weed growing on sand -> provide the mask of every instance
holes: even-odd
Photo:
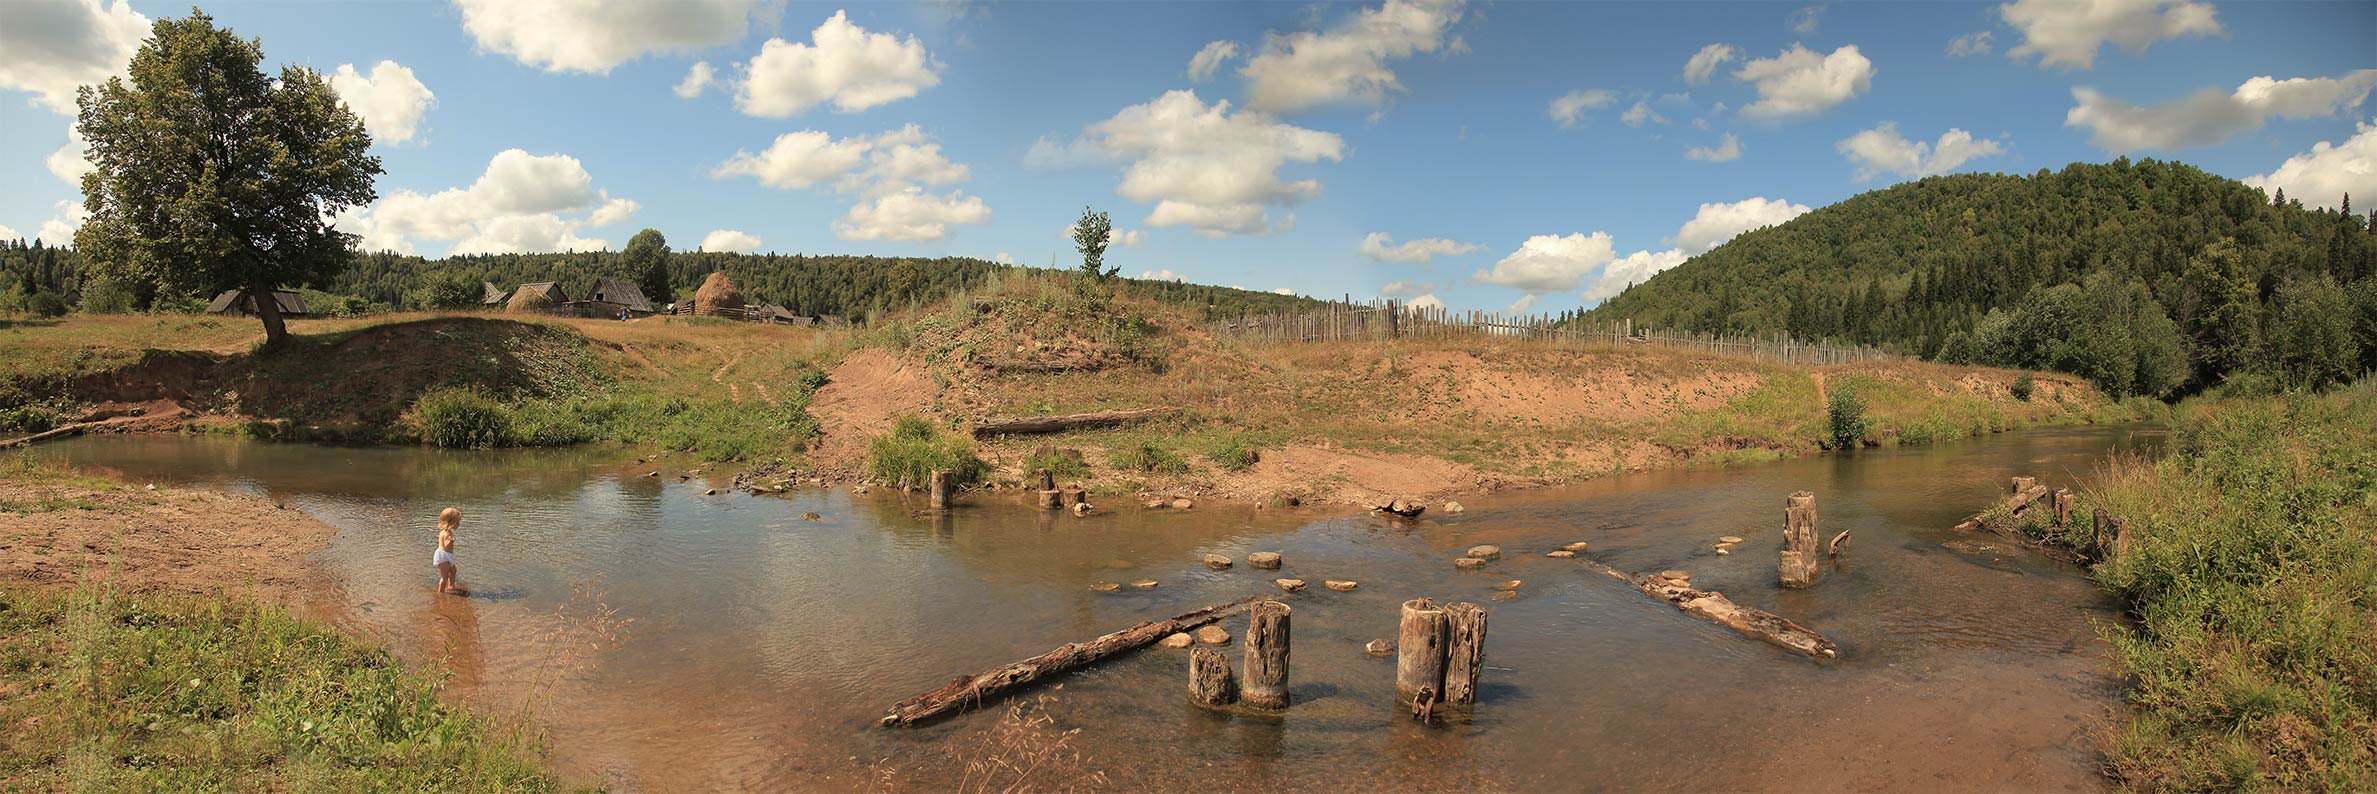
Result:
[[[1054,478],[1077,478],[1090,476],[1092,472],[1086,461],[1080,458],[1078,453],[1070,454],[1052,447],[1040,447],[1034,449],[1025,459],[1023,470],[1027,474],[1043,469],[1049,470]]]
[[[972,443],[964,438],[945,435],[919,416],[905,415],[896,420],[890,432],[870,442],[868,468],[873,479],[894,487],[909,488],[926,486],[934,470],[950,470],[956,483],[961,486],[978,482],[989,473],[989,466],[975,455]]]
[[[1177,454],[1156,444],[1153,440],[1142,439],[1135,444],[1120,447],[1111,453],[1110,462],[1115,468],[1128,471],[1155,473],[1185,474],[1191,470],[1188,462]]]
[[[1260,460],[1259,451],[1252,440],[1243,436],[1227,436],[1217,440],[1207,452],[1207,457],[1220,468],[1234,472],[1247,470]]]

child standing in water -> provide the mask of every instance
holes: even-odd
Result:
[[[461,522],[461,512],[457,508],[449,507],[440,512],[438,519],[439,536],[436,549],[433,554],[433,564],[439,573],[437,593],[460,593],[465,592],[456,584],[457,572],[453,550],[455,542],[454,530],[458,529]]]

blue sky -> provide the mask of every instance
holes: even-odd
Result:
[[[2008,3],[1501,3],[1401,0],[1361,3],[785,3],[754,0],[485,0],[297,3],[205,2],[218,24],[262,41],[268,61],[325,71],[373,127],[385,168],[378,205],[339,217],[372,246],[424,253],[618,247],[640,227],[660,228],[677,248],[1002,258],[1038,266],[1079,261],[1061,232],[1086,205],[1110,211],[1120,232],[1107,259],[1129,273],[1315,295],[1436,300],[1456,308],[1556,311],[1583,306],[1736,234],[1861,192],[1932,173],[2035,170],[2123,156],[2177,159],[2329,206],[2348,190],[2377,205],[2377,131],[2366,99],[2377,79],[2377,3],[2210,3],[2193,0],[2020,0]],[[76,225],[71,86],[119,72],[152,18],[187,13],[187,4],[88,0],[0,0],[0,181],[0,232],[50,238]]]

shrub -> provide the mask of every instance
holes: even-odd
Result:
[[[1837,449],[1850,449],[1858,446],[1868,431],[1869,424],[1865,414],[1866,404],[1857,394],[1854,384],[1844,383],[1832,391],[1828,403],[1828,422],[1831,445]]]
[[[1230,438],[1208,452],[1207,457],[1218,466],[1229,471],[1243,471],[1259,461],[1259,452],[1252,442],[1244,438]]]
[[[1189,464],[1178,455],[1147,440],[1142,440],[1137,445],[1120,449],[1113,453],[1111,461],[1116,468],[1139,472],[1185,474],[1190,470]]]
[[[2015,379],[2011,387],[2011,394],[2018,400],[2026,402],[2031,400],[2035,392],[2035,377],[2030,373],[2024,372]]]
[[[414,415],[422,440],[443,448],[492,448],[510,445],[515,437],[513,415],[503,405],[472,389],[448,389],[426,393],[414,405]]]
[[[956,484],[961,486],[981,481],[990,468],[975,455],[970,440],[954,437],[946,437],[923,419],[912,414],[897,419],[890,433],[872,440],[869,450],[869,472],[874,479],[895,487],[921,487],[927,484],[933,471],[945,469],[951,471]]]

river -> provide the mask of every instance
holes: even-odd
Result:
[[[1202,505],[1188,512],[1146,511],[1120,497],[1089,517],[1040,513],[1013,492],[972,494],[946,516],[924,512],[921,496],[815,488],[765,498],[722,492],[674,458],[624,466],[619,448],[477,452],[274,444],[204,436],[104,435],[39,446],[38,456],[143,482],[214,487],[270,496],[340,529],[316,558],[324,586],[311,612],[384,642],[409,659],[445,658],[456,696],[547,729],[560,771],[578,781],[646,790],[952,788],[1001,762],[1037,757],[1036,788],[1095,781],[1126,789],[1595,790],[2096,790],[2095,739],[2120,701],[2096,627],[2121,616],[2081,570],[1949,529],[2025,474],[2057,487],[2085,484],[2108,453],[2154,450],[2162,437],[2150,427],[2116,426],[2012,432],[1963,442],[1744,465],[1616,475],[1564,488],[1474,496],[1467,512],[1406,526],[1338,510]],[[1149,619],[1274,588],[1277,575],[1313,583],[1294,596],[1292,708],[1279,718],[1214,713],[1187,704],[1185,652],[1151,648],[1063,679],[1036,711],[1054,722],[1025,736],[1001,728],[1006,704],[912,730],[873,726],[888,704],[964,675]],[[1366,656],[1362,643],[1393,636],[1400,601],[1420,596],[1483,604],[1492,612],[1480,706],[1467,721],[1422,727],[1393,707],[1393,661]],[[1700,620],[1545,551],[1582,539],[1594,558],[1625,571],[1689,570],[1695,586],[1779,613],[1838,642],[1839,658],[1815,663]],[[1785,493],[1816,492],[1823,537],[1854,529],[1854,546],[1814,589],[1785,592],[1773,583]],[[457,554],[469,599],[433,596],[434,515],[449,504],[466,513]],[[1206,570],[1202,555],[1282,552],[1284,571]],[[1459,573],[1450,560],[1480,542],[1502,546],[1504,559]],[[1145,578],[1159,586],[1101,594],[1091,583]],[[1750,541],[1725,557],[1710,548],[1724,534]],[[1523,580],[1514,600],[1488,600],[1507,579]],[[1321,579],[1359,580],[1351,594],[1321,589]]]

